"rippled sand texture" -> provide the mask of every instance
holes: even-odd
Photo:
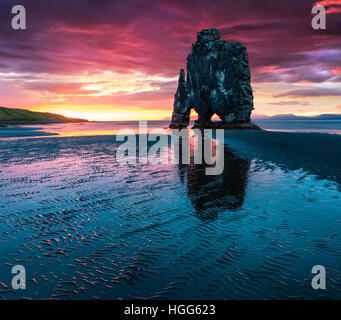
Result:
[[[116,299],[120,298],[215,299],[316,298],[320,297],[341,298],[341,214],[340,187],[336,181],[317,178],[302,170],[284,170],[270,162],[260,161],[260,157],[239,158],[226,147],[224,173],[219,177],[205,176],[203,165],[119,165],[115,160],[115,136],[97,136],[91,137],[37,138],[0,142],[0,296],[4,299],[32,298],[85,299]],[[311,267],[317,264],[323,264],[327,270],[327,291],[316,291],[311,288]],[[11,290],[11,265],[23,264],[27,272],[27,290]]]

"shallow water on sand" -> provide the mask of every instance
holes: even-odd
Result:
[[[0,141],[0,291],[2,299],[32,298],[89,299],[145,298],[190,299],[341,298],[341,199],[340,185],[332,179],[322,179],[302,170],[286,170],[260,157],[242,157],[225,146],[225,169],[221,176],[206,176],[203,165],[119,165],[115,158],[116,144],[114,135],[86,137],[41,138]],[[11,290],[11,265],[24,264],[27,274],[27,290]],[[327,290],[313,290],[311,286],[311,268],[317,264],[325,266],[327,273]]]
[[[25,137],[50,136],[60,136],[65,137],[103,135],[112,135],[117,134],[119,130],[123,130],[128,128],[137,132],[139,127],[139,121],[109,121],[105,122],[70,123],[57,123],[29,125],[24,124],[16,126],[12,126],[0,128],[0,141]],[[293,132],[310,132],[336,134],[341,135],[341,120],[255,120],[254,122],[264,130],[270,131]],[[147,125],[149,130],[164,131],[169,127],[169,121],[148,121]],[[190,127],[195,124],[192,120]],[[170,129],[165,131],[169,133]]]
[[[272,120],[269,119],[265,120],[254,120],[255,123],[265,130],[287,132],[314,132],[334,134],[341,134],[341,120]]]

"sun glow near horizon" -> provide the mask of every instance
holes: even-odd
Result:
[[[92,109],[89,111],[78,111],[70,109],[66,107],[56,107],[48,108],[42,107],[28,109],[32,111],[43,112],[48,112],[62,115],[66,117],[73,118],[85,119],[89,121],[122,121],[145,120],[162,120],[166,118],[169,118],[170,114],[168,110],[144,110],[140,109],[132,110],[125,111],[121,109],[114,111],[114,110],[110,112],[96,111]],[[97,107],[99,111],[102,108]]]
[[[69,118],[73,118],[84,119],[90,121],[127,121],[150,120],[150,121],[157,120],[171,120],[171,110],[146,110],[142,109],[125,111],[123,110],[109,112],[93,111],[77,111],[63,107],[61,108],[39,108],[29,108],[30,111],[45,112],[53,113],[62,115]],[[292,114],[296,116],[304,116],[308,117],[312,116],[316,116],[327,113],[330,114],[340,114],[340,112],[326,112],[312,111],[310,112],[270,112],[264,113],[254,112],[251,117],[255,118],[263,116],[267,116],[271,117],[280,114]],[[197,114],[193,109],[191,112],[191,120],[197,120]],[[211,120],[219,120],[219,116],[214,115]]]
[[[177,86],[177,77],[167,77],[145,74],[140,72],[121,74],[115,72],[104,71],[88,76],[84,74],[68,76],[56,75],[58,76],[46,75],[44,80],[31,79],[28,74],[0,74],[0,82],[4,82],[5,86],[0,89],[3,100],[2,105],[6,107],[28,109],[32,111],[56,113],[68,117],[86,119],[90,121],[162,120],[171,117],[173,108],[174,96]],[[307,83],[263,82],[257,82],[252,83],[254,94],[254,107],[253,116],[261,115],[270,116],[278,114],[293,114],[301,116],[311,116],[325,113],[336,114],[341,112],[337,94],[328,96],[309,96],[310,91],[317,90],[337,91],[337,83],[326,82],[322,84]],[[12,96],[16,89],[20,89],[20,95]]]

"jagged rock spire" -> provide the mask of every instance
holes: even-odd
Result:
[[[189,89],[185,77],[185,73],[184,69],[181,69],[179,75],[178,86],[174,101],[174,108],[172,116],[172,121],[171,128],[183,128],[188,126],[190,118],[189,94]]]
[[[216,113],[223,122],[234,123],[250,123],[250,116],[253,109],[253,97],[252,88],[250,82],[251,78],[247,53],[245,48],[240,42],[234,43],[230,43],[224,40],[220,40],[220,32],[216,29],[204,29],[197,34],[197,41],[192,46],[192,51],[187,58],[187,81],[183,69],[180,70],[179,82],[177,91],[175,95],[174,108],[172,119],[171,128],[188,127],[191,107],[198,113],[198,124],[203,127],[210,123],[211,117]]]

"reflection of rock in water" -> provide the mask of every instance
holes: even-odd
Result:
[[[188,196],[192,203],[196,211],[197,216],[202,220],[208,220],[217,219],[219,212],[226,210],[236,211],[243,205],[251,161],[239,158],[228,148],[224,147],[224,169],[222,175],[206,175],[205,169],[208,165],[203,160],[202,164],[195,164],[183,165],[179,165],[179,170],[180,178],[183,183],[187,183],[187,190]]]

